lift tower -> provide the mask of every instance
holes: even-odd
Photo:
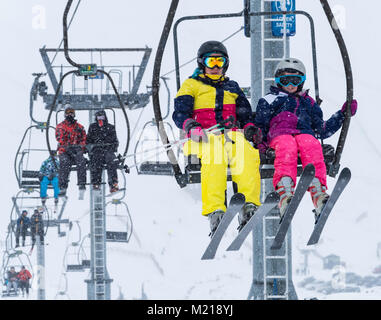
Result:
[[[255,225],[253,232],[253,279],[248,298],[257,300],[276,299],[297,299],[292,279],[292,265],[291,228],[288,233],[282,248],[278,250],[271,250],[270,247],[279,226],[279,209],[275,208],[263,218],[262,223]],[[274,80],[274,72],[277,65],[282,59],[289,57],[290,48],[289,41],[290,30],[288,21],[291,17],[284,15],[250,15],[249,22],[249,28],[246,28],[246,35],[250,36],[251,46],[251,105],[255,108],[260,98],[267,94]],[[270,12],[276,9],[280,11],[289,11],[294,10],[295,0],[281,0],[277,1],[269,0],[247,0],[245,5],[247,11],[261,13]],[[263,202],[266,196],[273,191],[272,178],[262,178],[261,183],[261,201]],[[273,164],[262,164],[261,169],[273,169]]]

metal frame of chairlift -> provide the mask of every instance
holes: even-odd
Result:
[[[68,281],[66,273],[64,273],[66,272],[62,273],[61,277],[63,277],[65,282],[64,289],[62,290],[58,290],[56,294],[54,299],[57,300],[57,297],[63,296],[62,297],[66,296],[70,301],[70,297],[67,292],[68,290]],[[61,279],[60,282],[61,284]]]
[[[330,22],[335,21],[327,0],[320,0],[335,36],[342,56],[346,77],[347,91],[347,107],[344,121],[334,157],[333,161],[327,163],[328,174],[333,177],[337,175],[340,165],[340,161],[346,138],[349,127],[351,115],[350,110],[350,106],[353,99],[353,81],[351,67],[348,53],[342,36],[340,30],[337,25],[334,25]],[[293,14],[306,16],[310,22],[312,51],[313,58],[316,101],[321,104],[319,94],[315,38],[314,26],[312,17],[306,12],[298,10],[292,11],[266,12],[248,12],[248,10],[244,10],[238,13],[191,16],[181,18],[177,20],[173,28],[175,48],[176,81],[178,90],[180,87],[179,64],[176,27],[181,21],[187,20],[221,18],[240,17],[244,17],[246,21],[250,16],[262,16],[285,15]],[[177,8],[179,0],[172,0],[160,40],[156,54],[152,82],[152,96],[155,118],[162,141],[165,146],[169,143],[168,137],[164,127],[161,112],[159,96],[160,87],[159,82],[161,63],[163,54]],[[190,178],[191,170],[187,170],[183,173],[179,165],[177,158],[172,150],[168,148],[167,153],[168,157],[173,167],[175,177],[180,187],[185,187],[188,183],[199,182],[198,178]],[[261,169],[261,178],[267,178],[272,177],[273,173],[273,169]],[[261,160],[267,160],[262,158]]]
[[[4,251],[2,262],[2,266],[0,272],[1,282],[4,287],[5,285],[5,277],[7,272],[10,267],[18,267],[25,266],[25,267],[31,274],[33,280],[34,274],[33,266],[28,255],[21,250],[14,250],[13,252],[9,252],[7,249],[6,251]],[[2,289],[1,294],[2,292],[2,297],[9,296],[7,295],[7,290]],[[11,259],[18,259],[18,264],[10,263]],[[12,287],[12,293],[10,296],[18,296]],[[20,257],[21,256],[26,257],[26,262],[28,263],[24,263]]]
[[[124,116],[127,128],[127,136],[125,149],[122,155],[118,156],[119,164],[118,168],[129,172],[127,165],[124,165],[130,141],[130,128],[126,108],[133,109],[145,106],[146,102],[138,101],[142,97],[148,100],[149,96],[138,95],[137,92],[147,63],[151,52],[151,48],[119,49],[69,49],[68,40],[68,32],[67,17],[71,7],[73,0],[68,0],[63,15],[63,39],[64,49],[41,49],[40,51],[55,92],[54,96],[45,95],[44,100],[49,111],[47,122],[48,127],[51,117],[53,111],[60,111],[57,107],[57,102],[61,104],[70,103],[75,110],[89,110],[90,113],[105,107],[120,108]],[[106,263],[106,241],[105,218],[105,199],[104,184],[99,191],[91,189],[90,196],[91,261],[90,266],[90,279],[84,281],[88,284],[88,299],[110,299],[110,284],[112,281],[108,274]],[[140,51],[144,52],[143,59],[136,76],[130,93],[126,97],[123,93],[119,95],[120,85],[118,90],[110,74],[102,69],[104,66],[97,67],[95,63],[87,64],[78,64],[71,59],[69,53],[74,52],[122,52],[124,51]],[[89,77],[101,75],[102,77],[106,76],[114,91],[114,95],[106,94],[101,94],[101,99],[99,102],[97,96],[87,95],[62,94],[62,87],[64,79],[70,75],[74,75],[80,77],[84,77],[85,81]],[[58,83],[47,55],[49,51],[59,52],[63,51],[67,62],[75,69],[62,74]],[[49,152],[51,151],[49,136],[49,129],[46,132],[46,141]]]
[[[125,108],[134,109],[144,107],[149,101],[150,93],[138,94],[138,90],[151,53],[152,48],[94,48],[74,49],[68,47],[68,35],[67,16],[73,0],[68,0],[63,17],[63,37],[64,49],[48,49],[43,47],[40,52],[55,93],[54,95],[48,94],[43,95],[44,101],[49,112],[48,118],[46,122],[49,126],[52,111],[60,111],[56,104],[63,105],[69,102],[75,110],[98,110],[106,108],[120,108],[123,112],[127,128],[127,136],[125,149],[120,159],[120,164],[119,168],[128,171],[128,167],[123,164],[127,153],[130,140],[130,126]],[[73,61],[69,56],[69,52],[88,52],[92,53],[97,52],[101,54],[104,52],[143,52],[144,54],[136,76],[134,71],[136,66],[133,66],[134,77],[132,87],[130,93],[123,92],[119,94],[121,90],[120,83],[121,79],[119,76],[119,87],[117,88],[109,72],[102,70],[107,66],[100,66],[98,67],[94,64],[79,64]],[[109,83],[112,87],[115,94],[101,94],[101,98],[98,102],[98,96],[89,94],[61,94],[64,79],[69,75],[83,77],[86,81],[89,77],[99,75],[107,79],[106,87],[109,89]],[[60,66],[53,66],[48,56],[48,52],[63,52],[68,63],[76,69],[67,72],[62,75],[63,66],[61,66],[61,76],[58,82],[53,68]],[[84,73],[81,71],[84,66],[89,68],[96,67],[90,74]],[[49,151],[51,150],[49,138],[49,130],[47,130],[46,137],[46,141]],[[115,73],[115,68],[111,71]]]
[[[85,270],[86,268],[90,268],[90,264],[88,263],[89,259],[82,259],[84,255],[86,258],[86,254],[84,251],[83,247],[83,243],[86,239],[90,237],[90,235],[86,235],[82,240],[81,233],[82,235],[81,228],[79,222],[80,221],[74,221],[78,227],[79,233],[78,241],[74,241],[72,242],[66,247],[64,255],[63,264],[64,270],[67,272],[81,272]],[[71,256],[75,256],[77,261],[77,264],[71,264],[67,263],[68,256],[69,254],[69,249],[72,248],[77,248],[75,252],[69,255]],[[70,231],[71,231],[73,224],[71,224]]]
[[[59,237],[65,236],[65,232],[61,232],[61,224],[69,224],[69,219],[61,219],[66,206],[67,201],[67,197],[60,197],[62,203],[58,215],[54,220],[52,217],[52,215],[49,210],[48,206],[37,205],[35,206],[31,206],[30,209],[36,208],[40,206],[44,207],[44,211],[48,215],[48,219],[44,219],[44,225],[47,229],[44,233],[46,234],[49,227],[57,227]],[[22,200],[26,199],[29,200],[36,200],[36,201],[40,200],[39,192],[36,189],[33,188],[29,189],[23,189],[19,191],[14,197],[12,197],[13,206],[12,210],[11,215],[12,216],[13,209],[15,209],[17,214],[17,219],[21,215],[21,211],[26,208],[25,205],[19,205],[17,201],[21,199]],[[12,231],[18,220],[11,217],[10,226]],[[29,194],[37,192],[39,195],[33,196]],[[20,196],[20,194],[27,194],[24,196]],[[52,197],[47,198],[51,199]]]
[[[120,199],[113,199],[108,201],[105,206],[106,220],[110,221],[111,217],[112,218],[126,219],[125,227],[124,231],[116,231],[106,230],[106,242],[113,242],[128,243],[133,231],[133,225],[131,215],[128,206],[125,202]],[[116,214],[112,215],[107,213],[107,206],[111,204],[115,205],[115,211],[117,210],[117,206],[120,205],[125,209],[125,214]]]
[[[137,162],[137,154],[145,154],[145,151],[138,152],[139,147],[144,150],[144,142],[154,142],[155,145],[160,144],[159,132],[155,139],[150,139],[142,138],[145,131],[151,127],[157,127],[154,119],[151,120],[145,123],[142,129],[135,145],[134,154],[134,165],[138,174],[153,175],[162,175],[173,176],[174,172],[171,163],[167,161],[159,161],[145,160],[141,162]],[[167,101],[167,110],[165,116],[163,117],[163,124],[168,127],[174,142],[175,138],[174,131],[172,125],[168,122],[164,120],[167,119],[170,113],[170,103],[171,99],[170,92],[167,82],[168,78],[162,77],[161,78],[166,88],[168,100]],[[147,151],[147,153],[154,151],[156,152],[147,157],[149,159],[156,156],[162,151],[158,149]]]

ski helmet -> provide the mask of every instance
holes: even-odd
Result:
[[[289,72],[294,73],[296,72],[302,74],[300,75],[305,75],[306,73],[306,69],[303,63],[303,62],[298,59],[294,58],[287,58],[283,60],[277,65],[275,72],[275,77],[281,76],[280,75],[284,72]]]
[[[68,103],[66,104],[65,105],[64,110],[65,114],[68,112],[73,111],[75,114],[75,109],[71,106],[72,105]]]
[[[306,69],[302,61],[296,58],[287,58],[281,61],[280,61],[275,70],[275,77],[278,77],[282,75],[282,73],[286,72],[293,73],[297,73],[303,76],[305,76],[306,72]],[[298,92],[302,91],[305,81],[303,81],[297,88],[297,92]],[[276,86],[281,87],[279,83],[278,85]]]
[[[229,58],[228,53],[226,48],[221,42],[213,40],[209,40],[211,41],[204,42],[200,47],[198,50],[197,55],[197,59],[198,67],[203,71],[205,67],[203,63],[203,58],[208,54],[215,53],[219,53],[223,55],[226,59],[226,63],[224,67],[223,68],[223,72],[225,73],[229,65]]]

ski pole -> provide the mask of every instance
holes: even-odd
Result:
[[[136,155],[152,151],[157,150],[162,148],[166,148],[166,151],[169,146],[171,146],[173,147],[179,144],[183,143],[189,140],[189,138],[185,138],[180,140],[168,143],[169,144],[161,145],[150,149],[144,150],[146,151],[139,152],[132,154],[126,155],[125,158],[132,157],[135,155]],[[221,131],[222,128],[215,130],[211,131],[219,125],[214,125],[216,126],[210,127],[211,128],[204,130],[208,133],[212,133],[213,134],[218,132]]]
[[[186,139],[180,140],[175,143],[172,144],[170,143],[164,146],[167,146],[164,149],[164,150],[159,151],[139,162],[138,162],[131,166],[128,166],[129,169],[136,167],[140,164],[150,159],[154,158],[154,157],[171,149],[177,145],[177,144],[188,141],[190,139],[188,138]],[[155,150],[161,148],[165,147],[163,146],[160,146],[153,149],[143,151],[141,152],[133,154],[136,155],[144,153]],[[216,129],[218,130],[208,131],[210,133],[215,133],[220,131],[220,129]],[[132,155],[126,155],[129,156],[134,156]]]

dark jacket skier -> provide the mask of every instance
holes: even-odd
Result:
[[[27,210],[23,210],[21,215],[20,216],[17,220],[16,227],[16,248],[19,247],[19,238],[21,234],[22,240],[22,246],[25,246],[25,240],[27,231],[30,225],[30,220],[28,216],[27,218],[28,213]]]
[[[119,144],[116,133],[115,126],[109,123],[106,114],[104,110],[101,110],[95,113],[95,122],[89,125],[86,143],[89,151],[90,164],[91,180],[94,189],[99,189],[101,183],[103,167],[106,163],[108,176],[108,183],[110,187],[110,192],[116,192],[118,189],[118,179],[117,172],[118,160],[115,155]]]
[[[30,220],[31,220],[30,226],[32,239],[32,247],[33,249],[36,239],[36,235],[38,234],[40,238],[40,242],[43,246],[44,242],[44,223],[42,213],[43,209],[41,207],[40,210],[36,209],[35,208],[34,213],[32,216]]]

